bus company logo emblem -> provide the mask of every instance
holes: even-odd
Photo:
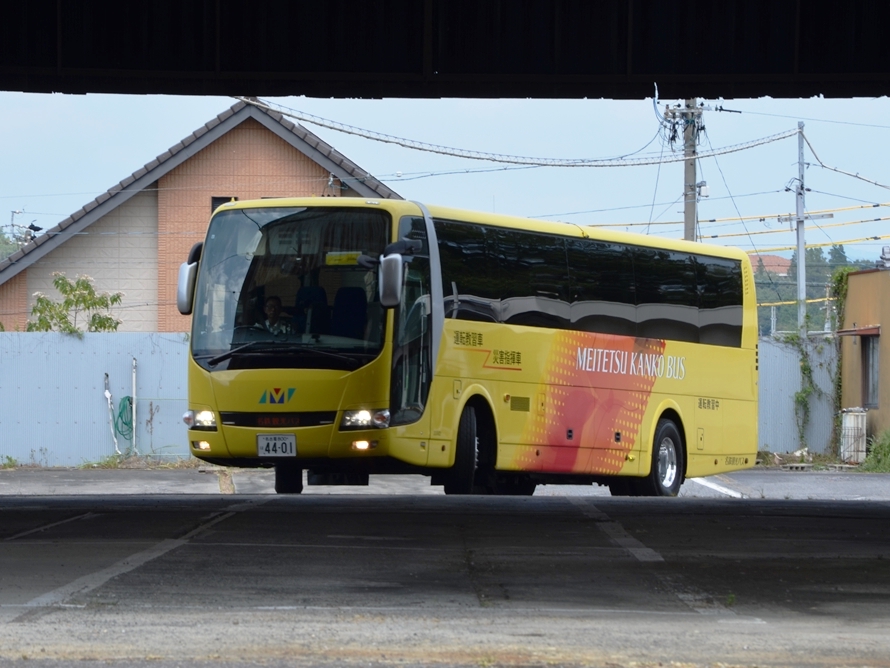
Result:
[[[259,401],[260,404],[284,404],[289,402],[292,398],[295,392],[295,388],[274,388],[264,391]]]

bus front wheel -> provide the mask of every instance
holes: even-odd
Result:
[[[679,431],[673,421],[666,419],[661,419],[657,424],[653,442],[651,470],[648,476],[634,481],[640,496],[677,496],[683,483],[684,455],[683,443]]]
[[[279,494],[299,494],[303,491],[302,474],[302,468],[284,464],[276,464],[274,468],[275,472],[275,492]]]
[[[444,491],[446,495],[459,494],[472,494],[478,461],[478,440],[475,409],[471,406],[466,406],[463,412],[459,423],[456,446],[455,461],[444,484]]]

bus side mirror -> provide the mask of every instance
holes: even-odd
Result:
[[[179,312],[183,315],[191,315],[193,307],[193,299],[196,276],[197,275],[198,263],[190,263],[186,262],[181,264],[178,277],[177,294],[177,305]]]
[[[177,289],[177,305],[179,312],[183,315],[191,315],[193,308],[194,289],[198,265],[201,258],[203,249],[203,242],[198,242],[193,245],[188,255],[187,261],[180,266]]]
[[[396,253],[381,258],[378,270],[378,275],[379,293],[381,305],[385,308],[393,308],[399,305],[403,278],[403,259],[400,254]]]

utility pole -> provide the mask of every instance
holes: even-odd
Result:
[[[697,215],[697,205],[698,195],[697,188],[696,149],[698,130],[696,111],[700,117],[701,112],[696,109],[696,100],[692,98],[685,101],[684,127],[684,239],[696,241]]]
[[[804,150],[804,122],[798,122],[798,176],[795,189],[796,203],[796,212],[794,216],[779,216],[777,221],[782,222],[795,223],[797,238],[797,277],[798,331],[802,336],[806,336],[806,259],[805,230],[804,225],[807,220],[826,219],[833,218],[833,214],[805,214],[805,194],[806,190],[804,180],[805,173]],[[791,190],[786,185],[786,191]]]
[[[801,336],[806,337],[806,265],[804,224],[805,200],[804,174],[805,170],[804,161],[804,137],[803,133],[804,123],[798,121],[798,162],[799,172],[796,196],[797,255],[798,310],[798,329]]]
[[[696,98],[685,99],[685,107],[666,107],[664,117],[676,124],[681,124],[683,129],[684,155],[684,187],[683,191],[684,207],[684,240],[696,241],[697,236],[697,203],[700,195],[706,196],[706,183],[697,183],[697,146],[700,123],[703,108],[696,106]]]

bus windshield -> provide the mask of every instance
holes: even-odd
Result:
[[[379,302],[375,271],[358,265],[359,255],[379,256],[387,242],[392,218],[386,211],[365,208],[285,207],[223,210],[212,218],[201,259],[192,328],[192,348],[195,361],[208,370],[256,368],[295,368],[356,369],[379,355],[383,345],[385,314]]]

